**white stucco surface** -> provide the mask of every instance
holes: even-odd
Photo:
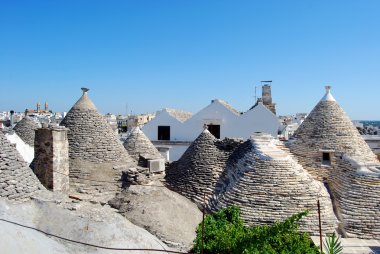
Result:
[[[13,144],[16,144],[16,148],[17,150],[25,161],[29,163],[31,163],[34,158],[34,148],[27,144],[15,133],[11,134],[7,134],[5,135],[8,140]]]
[[[203,130],[205,124],[220,125],[220,139],[229,138],[239,138],[248,139],[253,133],[258,132],[268,133],[269,134],[276,138],[280,124],[277,116],[270,111],[267,107],[260,103],[252,109],[242,114],[239,113],[226,103],[224,101],[215,99],[211,103],[186,121],[180,122],[164,110],[157,114],[155,118],[144,126],[142,130],[149,139],[153,141],[158,141],[158,126],[170,126],[171,141],[193,141]]]

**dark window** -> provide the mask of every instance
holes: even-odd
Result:
[[[208,124],[208,129],[212,135],[213,134],[217,139],[220,139],[220,125],[216,125],[210,124],[209,126]]]
[[[322,164],[325,165],[331,165],[331,162],[330,153],[326,153],[324,152],[322,156]]]
[[[158,126],[158,140],[170,140],[170,126]]]

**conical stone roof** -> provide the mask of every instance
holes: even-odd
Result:
[[[240,143],[229,140],[221,141],[217,140],[206,128],[190,146],[178,161],[172,163],[166,173],[166,180],[168,187],[176,191],[194,201],[199,205],[203,205],[203,197],[206,193],[206,200],[215,192],[215,188],[220,176],[224,170],[227,161],[229,156],[237,146]]]
[[[250,141],[251,143],[251,149],[244,154],[241,158],[237,160],[235,165],[229,165],[228,172],[228,178],[225,182],[224,190],[219,194],[213,197],[209,204],[211,210],[218,210],[224,207],[235,205],[241,207],[241,214],[245,223],[249,225],[264,225],[271,224],[279,220],[283,220],[291,216],[304,210],[308,209],[311,213],[301,222],[301,229],[315,235],[318,231],[317,202],[318,198],[321,202],[323,223],[322,224],[323,232],[332,232],[335,227],[335,220],[329,196],[322,183],[315,181],[292,157],[281,145],[268,134],[255,134]]]
[[[40,125],[28,116],[25,116],[22,120],[18,122],[14,128],[14,130],[19,137],[27,144],[33,147],[34,147],[35,131],[37,129],[41,126]]]
[[[19,202],[28,200],[31,196],[39,190],[44,189],[35,175],[32,171],[27,165],[27,164],[21,157],[14,146],[10,143],[2,132],[0,132],[0,145],[1,149],[0,154],[0,197],[4,197]]]
[[[380,207],[380,163],[369,163],[366,161],[362,161],[346,156],[342,156],[342,158],[337,160],[337,165],[330,174],[329,185],[335,201],[337,216],[341,222],[340,228],[344,235],[348,237],[374,239],[380,239]]]
[[[322,163],[322,152],[332,153],[332,155],[346,154],[348,156],[364,158],[370,162],[378,162],[376,157],[362,137],[347,115],[330,93],[330,87],[326,86],[326,94],[316,106],[294,134],[295,141],[290,146],[291,152],[297,156],[301,164],[315,177],[320,180],[327,177],[326,167],[321,167]]]
[[[128,152],[131,157],[137,161],[149,159],[156,159],[163,158],[162,156],[157,149],[152,143],[140,129],[141,128],[137,127],[132,130],[130,134],[125,141],[123,145]]]
[[[106,120],[97,110],[87,93],[89,89],[83,88],[83,96],[75,103],[61,123],[61,124],[69,129],[68,135],[69,145],[70,171],[70,175],[72,178],[82,178],[106,181],[113,181],[121,177],[114,169],[129,165],[133,160],[129,155]],[[86,181],[84,185],[95,185],[95,182]]]

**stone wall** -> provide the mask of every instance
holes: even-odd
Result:
[[[0,197],[4,197],[8,199],[20,202],[23,201],[29,200],[31,196],[35,194],[39,190],[45,189],[40,183],[37,178],[27,164],[21,157],[14,146],[8,141],[2,132],[0,132],[0,148],[1,146],[0,155]]]
[[[34,171],[42,184],[48,189],[54,191],[69,192],[69,163],[68,148],[67,129],[63,127],[51,127],[49,128],[36,129],[35,144],[35,150]]]

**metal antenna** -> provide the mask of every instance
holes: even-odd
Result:
[[[257,86],[255,86],[255,94],[254,99],[255,97],[254,101],[254,105],[257,101]]]

